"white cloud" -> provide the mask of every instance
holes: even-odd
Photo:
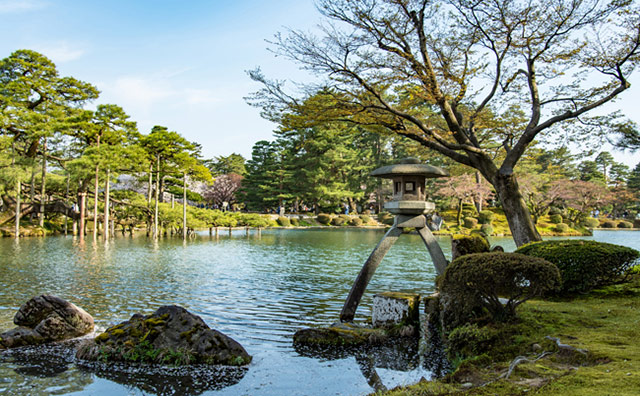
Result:
[[[212,92],[208,90],[202,89],[186,89],[181,93],[184,97],[186,102],[193,105],[208,104],[213,104],[222,102],[222,99],[218,97]]]
[[[61,41],[62,42],[48,43],[43,43],[29,46],[34,50],[43,54],[52,60],[56,64],[68,62],[81,58],[86,52],[78,46],[73,45],[67,42]]]
[[[0,14],[20,13],[33,11],[45,8],[47,4],[41,1],[33,0],[0,0]]]

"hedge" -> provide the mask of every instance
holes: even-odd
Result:
[[[522,246],[515,251],[518,253],[543,258],[555,264],[559,269],[562,276],[563,284],[561,292],[565,294],[586,292],[594,288],[611,284],[616,282],[626,275],[628,270],[637,263],[640,253],[634,249],[623,246],[600,242],[584,240],[555,240],[532,243]]]

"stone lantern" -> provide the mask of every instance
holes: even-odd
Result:
[[[373,171],[372,176],[391,179],[393,183],[393,200],[384,204],[384,208],[396,215],[393,226],[387,232],[368,258],[355,281],[340,314],[340,319],[343,323],[352,321],[362,296],[369,282],[378,266],[388,251],[402,233],[404,228],[415,228],[418,232],[426,246],[438,275],[443,273],[448,263],[439,245],[427,226],[427,219],[425,215],[435,210],[435,204],[426,200],[425,182],[426,178],[449,177],[448,172],[440,168],[421,163],[416,158],[406,158],[393,165],[384,166]]]

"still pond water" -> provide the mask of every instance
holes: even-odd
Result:
[[[208,325],[238,340],[254,358],[247,370],[161,369],[154,371],[139,369],[106,370],[102,367],[88,367],[77,364],[65,348],[30,349],[0,354],[0,394],[33,395],[66,394],[90,395],[189,394],[236,395],[360,395],[372,392],[381,385],[388,387],[413,383],[432,375],[414,355],[392,350],[366,355],[315,355],[294,349],[291,338],[297,329],[330,324],[335,321],[350,287],[362,265],[383,234],[373,230],[265,230],[261,234],[238,231],[230,235],[223,233],[217,238],[204,233],[185,244],[178,239],[162,239],[157,244],[144,237],[118,238],[106,244],[89,240],[82,244],[70,237],[56,237],[23,239],[18,242],[6,238],[0,240],[0,330],[11,329],[13,316],[21,304],[37,294],[51,293],[73,302],[93,315],[98,332],[127,319],[136,312],[150,313],[162,305],[177,304],[202,317]],[[404,235],[385,257],[367,290],[357,314],[362,321],[369,316],[372,294],[385,291],[415,292],[425,295],[433,291],[435,274],[421,240],[415,235]],[[592,239],[640,248],[640,231],[596,231]],[[493,238],[492,244],[500,244],[508,251],[515,249],[510,238]],[[442,237],[439,242],[450,259],[450,239]]]

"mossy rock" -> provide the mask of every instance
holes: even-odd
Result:
[[[178,306],[163,306],[150,315],[135,314],[127,321],[109,328],[103,333],[82,345],[75,354],[78,359],[109,362],[151,363],[177,365],[198,364],[218,364],[234,366],[241,366],[250,363],[251,357],[239,343],[224,334],[209,328],[201,318]]]
[[[389,341],[390,337],[389,331],[362,326],[351,323],[336,323],[329,327],[321,328],[307,328],[299,330],[294,334],[293,341],[295,346],[317,347],[321,348],[332,347],[358,347],[368,345],[378,345]]]

